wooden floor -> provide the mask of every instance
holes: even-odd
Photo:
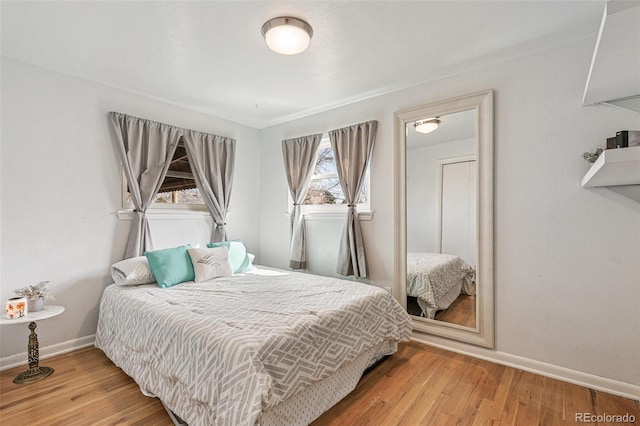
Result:
[[[463,294],[461,293],[453,303],[446,309],[437,312],[434,318],[436,320],[464,326],[474,328],[476,327],[476,296]],[[422,311],[415,297],[407,296],[407,309],[410,315],[421,316]]]
[[[476,295],[470,295],[460,294],[456,300],[445,310],[439,311],[435,314],[435,319],[441,321],[473,328],[476,328]]]
[[[470,425],[474,424],[541,425],[575,424],[575,413],[610,414],[632,414],[640,422],[640,405],[635,401],[611,395],[416,343],[402,343],[398,352],[371,371],[351,394],[314,422],[313,426],[336,425]],[[12,384],[13,377],[25,368],[19,368],[0,372],[0,425],[172,425],[159,401],[142,395],[134,382],[108,360],[99,349],[88,348],[42,361],[41,365],[53,367],[55,371],[53,375],[39,382],[26,385]]]

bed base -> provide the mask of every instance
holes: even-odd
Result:
[[[397,342],[386,341],[360,355],[354,361],[338,370],[330,376],[310,386],[301,392],[284,401],[278,405],[262,413],[259,423],[262,426],[281,426],[285,424],[289,426],[306,426],[315,420],[349,394],[356,386],[360,380],[364,376],[395,353],[397,349]],[[161,401],[170,418],[175,426],[188,426],[188,424],[172,411]]]

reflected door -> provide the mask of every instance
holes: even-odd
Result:
[[[476,260],[476,160],[442,163],[441,172],[441,230],[440,253],[455,254],[462,258],[475,269]]]

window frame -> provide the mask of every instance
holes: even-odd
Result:
[[[189,219],[200,218],[211,219],[211,216],[204,202],[200,203],[163,203],[153,201],[147,210],[147,217],[151,219]],[[124,171],[124,167],[121,167],[121,209],[116,213],[120,219],[131,219],[133,215],[134,206],[132,202],[127,199],[128,191],[128,184]],[[172,173],[176,173],[187,179],[193,179],[193,173],[188,174],[184,172],[168,171],[166,177]]]
[[[348,208],[346,204],[302,204],[301,206],[305,219],[315,220],[318,219],[330,219],[343,218]],[[371,220],[373,216],[371,208],[371,184],[370,173],[371,163],[369,163],[366,170],[365,179],[368,183],[366,187],[366,202],[357,204],[356,206],[360,220]],[[332,148],[328,134],[324,133],[316,153],[322,149]],[[338,178],[337,172],[335,173],[313,175],[312,180],[316,180],[328,178]],[[288,196],[288,201],[287,216],[290,216],[293,209],[293,200],[289,190],[287,190]]]
[[[163,203],[153,201],[147,210],[172,210],[174,209],[188,211],[208,211],[204,202],[200,203]],[[122,209],[134,209],[133,203],[127,199],[128,189],[128,185],[124,171],[124,167],[121,168],[122,180]],[[193,172],[189,173],[175,170],[168,170],[165,177],[177,177],[185,179],[194,179]],[[181,139],[178,143],[177,147],[181,147],[184,148],[184,143]],[[188,152],[185,153],[188,157]],[[174,161],[172,157],[171,162]]]
[[[162,203],[153,201],[147,211],[151,211],[168,210],[172,211],[176,210],[188,212],[190,211],[197,212],[208,211],[204,203]],[[121,189],[122,207],[123,210],[133,210],[134,206],[132,202],[127,199],[128,189],[128,185],[124,171],[122,168],[122,185]]]
[[[153,220],[173,220],[196,219],[213,220],[205,204],[188,204],[158,203],[154,202],[148,208],[146,214],[147,218]],[[122,220],[132,220],[134,213],[134,207],[132,202],[127,200],[127,184],[126,177],[122,169],[122,185],[121,196],[122,208],[117,211],[118,218]],[[230,215],[230,212],[227,212],[227,219]]]

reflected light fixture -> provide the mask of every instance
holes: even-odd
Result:
[[[438,128],[441,121],[437,118],[431,118],[423,120],[416,121],[414,124],[415,130],[420,133],[426,134],[434,131]]]
[[[309,46],[313,31],[312,27],[306,22],[300,19],[293,17],[276,17],[266,22],[262,27],[262,33],[268,47],[275,52],[284,55],[293,55],[301,53]]]

